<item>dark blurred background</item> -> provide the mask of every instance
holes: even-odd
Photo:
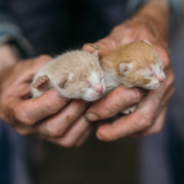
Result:
[[[176,92],[170,103],[166,125],[160,134],[139,140],[135,140],[126,138],[116,141],[108,143],[102,142],[96,139],[94,131],[82,148],[64,148],[48,142],[40,141],[34,139],[28,140],[18,135],[9,126],[11,137],[8,139],[13,141],[17,140],[17,154],[24,163],[29,166],[29,170],[24,169],[16,175],[20,184],[26,184],[22,178],[25,170],[30,179],[27,183],[42,184],[95,184],[165,184],[184,184],[184,155],[183,153],[184,143],[184,73],[184,16],[180,20],[172,34],[170,44],[170,51],[172,63],[176,77]],[[53,22],[50,18],[46,20],[51,22],[49,27],[45,27],[46,23],[43,20],[41,25],[38,20],[37,26],[43,31],[35,34],[31,20],[27,19],[26,24],[23,24],[25,17],[14,13],[14,7],[19,5],[19,0],[18,0],[10,7],[12,15],[16,17],[19,21],[17,22],[23,29],[26,36],[35,49],[35,56],[44,53],[54,56],[69,49],[81,48],[84,43],[91,43],[108,35],[113,27],[126,19],[125,11],[119,0],[112,1],[112,5],[109,7],[110,0],[105,1],[108,7],[98,4],[98,0],[90,1],[82,1],[69,0],[62,4],[60,0],[56,1],[58,8],[52,13],[55,18]],[[40,15],[39,11],[33,12],[31,8],[24,10],[29,12],[35,16]],[[9,152],[8,147],[3,147],[6,149],[0,152],[5,156]],[[12,163],[11,166],[17,168],[21,167],[16,163]],[[11,3],[12,0],[7,0],[6,3]],[[113,4],[117,4],[114,8]],[[24,2],[29,4],[29,1]],[[45,8],[44,11],[49,11]],[[111,16],[104,16],[107,14]]]

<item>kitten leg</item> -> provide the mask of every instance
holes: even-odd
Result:
[[[135,111],[137,107],[137,105],[134,105],[126,109],[121,112],[122,113],[127,115]]]
[[[47,75],[43,75],[45,76],[39,76],[32,85],[34,88],[38,88],[36,89],[43,93],[49,89],[49,83],[50,81]]]

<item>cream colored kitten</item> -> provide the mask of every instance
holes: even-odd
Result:
[[[98,58],[97,53],[91,54],[89,52],[80,50],[74,50],[76,51],[71,51],[60,55],[44,66],[41,69],[35,76],[32,85],[32,96],[35,97],[42,95],[46,91],[54,87],[59,92],[62,97],[78,99],[82,99],[88,101],[94,101],[99,99],[106,90],[106,86],[104,82],[104,74],[99,62]]]

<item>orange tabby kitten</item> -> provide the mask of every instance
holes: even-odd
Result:
[[[105,73],[105,80],[107,91],[109,91],[122,84],[126,87],[139,87],[151,90],[157,89],[160,85],[160,83],[164,81],[165,77],[163,70],[163,65],[160,59],[157,51],[146,41],[137,41],[132,43],[122,46],[117,49],[110,52],[102,58],[100,62],[103,69]],[[135,106],[123,111],[126,115],[127,114],[135,110]]]

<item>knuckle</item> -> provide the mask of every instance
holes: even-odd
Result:
[[[133,95],[132,95],[135,102],[139,102],[141,99],[141,93],[139,89],[133,89],[132,93],[133,91]]]
[[[18,111],[20,112],[15,113],[15,117],[16,121],[24,125],[32,125],[35,123],[33,121],[29,119],[27,115],[23,112],[22,112]]]
[[[56,126],[52,126],[52,123],[48,123],[47,130],[47,131],[49,135],[49,136],[54,137],[58,137],[62,135],[62,133],[61,129]]]
[[[43,54],[38,57],[39,59],[39,60],[43,61],[41,60],[45,61],[48,61],[52,59],[52,57],[46,54]]]
[[[16,108],[14,109],[14,113],[15,121],[16,121],[24,125],[33,125],[35,122],[32,120],[30,119],[28,115],[24,109],[24,107],[19,107],[21,108]]]
[[[62,98],[62,97],[58,99],[58,96],[57,95],[53,95],[52,101],[50,100],[51,101],[47,100],[47,102],[45,99],[45,105],[44,103],[46,111],[50,114],[54,114],[58,112],[64,105],[68,103],[68,99],[66,99]]]
[[[109,118],[114,116],[115,115],[120,112],[120,107],[119,109],[120,105],[115,104],[111,104],[111,106],[106,107],[105,110],[103,110],[100,114],[101,119]]]
[[[148,118],[145,116],[141,118],[140,121],[136,121],[133,125],[133,132],[140,131],[144,129],[149,127],[150,125],[151,127],[151,121],[148,119],[150,118]]]
[[[143,129],[148,127],[151,126],[152,122],[149,118],[150,117],[145,116],[143,118],[142,116],[140,128],[141,126]]]

